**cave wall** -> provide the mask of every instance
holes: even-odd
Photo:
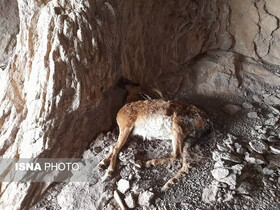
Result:
[[[86,0],[58,1],[48,1],[21,0],[5,13],[0,13],[2,22],[18,5],[20,27],[15,48],[10,47],[9,53],[0,54],[8,65],[4,71],[0,71],[0,154],[4,157],[77,157],[84,151],[95,135],[104,130],[108,130],[114,121],[115,114],[123,101],[124,92],[114,85],[121,76],[144,85],[157,86],[168,96],[195,94],[211,96],[218,94],[244,94],[244,89],[262,93],[263,85],[272,85],[277,87],[279,83],[278,68],[280,56],[278,56],[280,3],[276,1],[227,0],[167,1],[90,1]],[[1,189],[0,207],[5,208],[26,208],[35,203],[46,188],[48,184],[12,183],[2,183]],[[14,36],[18,22],[15,16],[7,26],[9,33],[1,35],[6,40]],[[270,97],[271,104],[279,103],[277,92]],[[6,41],[0,48],[3,52]],[[1,30],[6,27],[0,25]]]
[[[8,62],[10,57],[12,56],[16,43],[16,35],[18,34],[19,30],[19,17],[18,12],[17,1],[1,0],[0,3],[0,35],[1,33],[0,40],[0,70],[2,70],[6,68]]]

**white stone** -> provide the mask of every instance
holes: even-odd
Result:
[[[125,197],[125,202],[128,208],[135,208],[136,204],[135,206],[135,201],[131,193],[129,194]]]
[[[279,119],[280,118],[275,117],[273,118],[271,118],[265,121],[265,125],[270,125],[274,126]]]
[[[271,175],[275,172],[274,171],[272,168],[266,167],[264,169],[263,167],[263,171],[262,169],[264,175]]]
[[[244,165],[242,164],[237,164],[231,167],[231,168],[235,174],[237,174],[241,175],[242,170],[244,167]]]
[[[141,193],[140,194],[138,198],[138,203],[142,206],[147,206],[149,205],[151,200],[154,196],[154,193],[153,193],[149,191],[145,191]]]
[[[249,103],[245,102],[241,105],[245,108],[248,109],[254,108],[253,107],[253,105]]]
[[[130,187],[130,185],[129,181],[128,181],[124,179],[120,179],[117,184],[117,188],[120,192],[124,194]]]
[[[218,191],[219,189],[217,185],[213,184],[212,184],[208,187],[203,189],[202,198],[201,198],[204,203],[208,203],[215,202],[217,197]]]
[[[253,118],[251,119],[255,118],[258,118],[258,114],[255,112],[250,112],[247,114],[248,118]]]
[[[248,163],[260,165],[258,164],[265,164],[266,162],[262,155],[258,154],[251,153],[247,153],[245,156],[245,159]]]
[[[271,152],[274,154],[280,155],[280,146],[275,145],[271,145],[270,148]]]
[[[268,148],[269,148],[267,144],[261,140],[253,140],[249,142],[250,147],[256,152],[262,154],[264,154],[267,150],[268,152]]]
[[[211,171],[212,175],[215,179],[219,181],[221,178],[224,178],[229,175],[229,170],[224,168],[216,168]]]
[[[227,177],[223,178],[222,178],[218,181],[228,184],[230,186],[235,187],[237,183],[237,178],[236,174],[229,174]]]
[[[214,168],[224,168],[225,164],[225,162],[221,160],[218,160],[216,163],[215,161]]]

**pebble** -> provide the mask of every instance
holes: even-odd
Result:
[[[269,107],[272,111],[274,113],[280,115],[280,111],[272,106],[269,106]]]
[[[253,105],[249,103],[245,102],[241,105],[245,108],[248,109],[254,108],[253,107]]]
[[[218,160],[216,163],[215,161],[214,168],[224,168],[225,166],[225,162],[221,160]]]
[[[261,98],[257,95],[253,95],[253,99],[257,102],[261,102]]]
[[[237,189],[237,191],[241,194],[250,194],[251,190],[252,190],[252,186],[247,182],[242,182]]]
[[[130,185],[129,181],[128,181],[124,179],[120,179],[117,184],[117,188],[120,192],[124,194],[130,187]]]
[[[218,161],[222,159],[225,160],[231,161],[236,163],[240,163],[241,162],[241,158],[230,153],[226,153],[217,151],[214,151],[212,154],[212,156],[213,160]]]
[[[219,143],[218,145],[217,143],[217,147],[220,151],[225,152],[229,151],[229,148],[225,145],[221,143]]]
[[[258,116],[256,112],[250,112],[247,114],[248,118],[254,119],[252,118],[258,118]]]
[[[272,145],[270,147],[271,153],[279,155],[280,153],[280,146]]]
[[[217,185],[212,183],[209,187],[203,189],[202,196],[202,200],[204,203],[208,203],[215,202],[217,198],[217,196],[219,189]]]
[[[211,171],[212,175],[215,179],[219,181],[219,180],[228,176],[229,174],[229,170],[224,168],[216,168]]]
[[[247,150],[243,148],[242,145],[236,142],[235,141],[234,146],[235,148],[237,153],[240,154],[244,154],[246,151]]]
[[[280,118],[271,118],[265,121],[265,125],[270,125],[274,126],[279,119]]]
[[[257,136],[257,140],[258,139],[262,140],[267,138],[268,137],[264,134],[261,134]]]
[[[128,208],[135,208],[136,204],[134,199],[131,193],[127,195],[124,200],[125,200],[125,202]]]
[[[248,153],[245,155],[245,159],[248,163],[255,164],[265,164],[266,162],[262,155],[254,153]]]
[[[256,152],[260,154],[264,154],[267,150],[268,152],[268,148],[269,148],[267,144],[261,140],[253,140],[249,142],[250,147]]]
[[[236,174],[229,174],[227,177],[223,178],[222,178],[219,180],[217,181],[223,182],[227,184],[232,188],[234,189],[237,183],[237,178]]]
[[[154,196],[154,193],[153,193],[149,191],[145,191],[141,193],[140,194],[138,198],[138,203],[142,206],[146,206],[144,205],[148,206],[149,205],[151,200]]]
[[[265,168],[264,167],[262,171],[264,175],[271,175],[275,172],[274,171],[272,168],[266,167]]]
[[[254,127],[256,131],[257,130],[262,129],[262,127],[263,126],[259,125]]]
[[[231,167],[231,168],[235,174],[237,174],[241,175],[241,172],[244,167],[244,164],[237,164]]]
[[[228,160],[236,163],[240,163],[241,162],[241,158],[230,153],[223,153],[221,158],[225,160]]]
[[[230,104],[228,104],[224,106],[223,110],[228,114],[232,116],[237,113],[237,112],[241,110],[241,107],[236,105]]]

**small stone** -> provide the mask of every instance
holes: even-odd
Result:
[[[244,167],[244,165],[242,164],[237,164],[231,167],[231,168],[235,174],[237,174],[241,175],[242,170]]]
[[[274,126],[279,119],[277,118],[271,118],[265,121],[265,125],[270,125]]]
[[[253,99],[257,102],[261,102],[261,98],[257,95],[253,95]]]
[[[257,130],[262,129],[262,127],[263,126],[259,125],[254,127],[256,131]]]
[[[265,167],[265,169],[264,167],[262,171],[264,175],[271,175],[275,172],[274,171],[273,169],[269,167]]]
[[[269,136],[267,139],[267,141],[272,142],[279,142],[279,138],[274,136]]]
[[[117,188],[120,192],[124,194],[130,187],[130,185],[129,181],[128,181],[124,179],[120,179],[117,184]]]
[[[212,184],[208,187],[203,189],[202,197],[202,201],[205,203],[208,203],[215,202],[217,197],[218,191],[219,189],[217,185],[213,184]]]
[[[229,185],[230,187],[231,185],[234,189],[237,183],[237,178],[236,174],[229,174],[227,177],[223,178],[222,178],[218,181],[223,182]]]
[[[247,114],[248,118],[249,118],[253,119],[258,118],[258,114],[255,112],[250,112]]]
[[[272,106],[269,106],[269,107],[273,113],[280,115],[280,111]]]
[[[234,146],[235,148],[237,153],[240,154],[244,154],[246,151],[247,150],[243,148],[242,145],[236,142],[235,141]]]
[[[125,200],[125,202],[128,208],[135,208],[136,204],[134,199],[131,193],[127,195],[124,200]]]
[[[237,112],[241,110],[240,106],[235,105],[231,104],[227,104],[229,105],[224,106],[223,110],[227,113],[232,116],[237,113]]]
[[[268,152],[268,145],[261,140],[253,140],[249,142],[250,147],[256,152],[260,154],[264,154],[267,150]]]
[[[224,144],[225,143],[228,145],[232,145],[235,141],[237,138],[233,135],[228,133],[228,135],[227,133],[228,138],[224,140]]]
[[[274,114],[269,113],[268,116],[270,118],[274,118],[275,117]]]
[[[262,140],[267,138],[268,137],[264,134],[261,134],[257,136],[257,139]]]
[[[251,136],[255,136],[259,134],[258,133],[256,130],[252,129],[251,130]]]
[[[225,145],[220,143],[216,145],[218,146],[217,147],[220,151],[225,152],[229,151],[229,148]]]
[[[246,195],[250,194],[250,193],[252,189],[252,185],[247,182],[242,182],[237,189],[238,193],[243,194],[248,194]]]
[[[231,162],[240,163],[242,161],[240,157],[237,156],[230,153],[223,153],[221,158],[224,160],[233,161]]]
[[[249,103],[245,102],[241,105],[245,108],[248,109],[252,109],[253,107],[253,105]]]
[[[214,168],[224,168],[225,164],[225,162],[221,160],[218,160],[216,163],[215,161]]]
[[[221,160],[221,156],[222,156],[220,152],[218,151],[213,151],[212,154],[212,158],[214,161],[218,161]]]
[[[262,155],[254,153],[248,153],[245,155],[245,159],[248,163],[260,165],[261,164],[265,164],[266,162]]]
[[[145,191],[141,193],[140,194],[138,198],[138,203],[142,206],[149,206],[151,200],[154,196],[154,193],[153,193],[149,191]]]
[[[211,171],[212,175],[215,179],[219,181],[220,179],[224,178],[229,175],[229,170],[224,168],[216,168]]]
[[[280,153],[280,146],[272,145],[270,147],[271,153],[279,155]]]

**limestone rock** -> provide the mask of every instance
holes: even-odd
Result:
[[[274,154],[280,155],[280,146],[275,145],[271,145],[270,148],[271,152]]]
[[[134,199],[131,193],[129,194],[125,197],[125,202],[129,209],[130,207],[132,209],[133,207],[134,209],[136,204]]]
[[[242,106],[247,109],[252,109],[253,107],[254,106],[250,103],[245,102],[241,104],[243,105]]]
[[[250,112],[247,114],[248,118],[258,118],[258,114],[255,112]]]
[[[9,60],[13,54],[15,49],[16,43],[16,35],[18,34],[19,30],[19,18],[17,1],[2,0],[0,3],[0,35],[0,70],[4,70],[7,65]]]
[[[224,178],[229,175],[229,170],[225,168],[216,168],[211,171],[211,172],[213,176],[216,180],[220,180],[220,179]]]
[[[250,147],[256,152],[262,154],[264,154],[268,149],[269,148],[267,144],[261,140],[253,140],[249,142]]]
[[[219,189],[217,184],[213,184],[213,182],[211,185],[203,189],[202,197],[202,201],[206,203],[208,203],[215,202],[216,200]]]
[[[248,163],[255,164],[265,164],[266,162],[266,161],[263,157],[262,155],[254,153],[248,153],[245,155],[245,159]]]
[[[234,189],[237,183],[237,175],[235,174],[229,174],[228,176],[220,179],[218,181],[228,184],[228,185],[233,187]]]
[[[124,194],[130,187],[130,185],[129,181],[128,181],[124,179],[120,179],[117,183],[117,188],[120,192]]]
[[[138,198],[138,201],[139,205],[144,206],[149,206],[151,200],[154,196],[154,193],[153,193],[149,191],[145,191],[141,193],[140,194]]]

